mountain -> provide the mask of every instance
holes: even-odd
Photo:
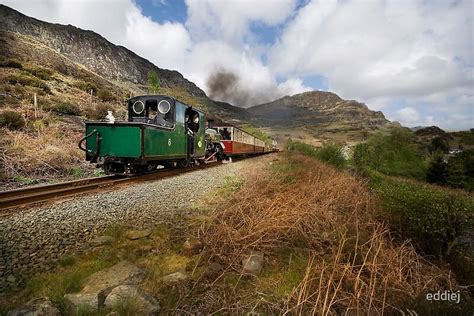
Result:
[[[344,100],[334,93],[321,91],[310,91],[291,96],[287,96],[271,102],[251,107],[246,109],[255,116],[252,122],[261,126],[274,130],[278,128],[288,130],[294,129],[305,130],[309,133],[308,137],[320,137],[331,138],[335,133],[352,134],[353,138],[357,138],[379,129],[390,128],[398,125],[397,123],[393,123],[386,119],[382,112],[370,110],[365,104],[352,100]]]
[[[7,92],[0,94],[0,104],[25,104],[32,94],[39,93],[39,102],[49,108],[59,106],[60,100],[67,100],[68,104],[77,105],[86,116],[102,103],[120,113],[124,111],[117,101],[125,101],[130,95],[147,94],[147,73],[153,69],[158,75],[160,86],[159,93],[171,95],[187,103],[205,110],[214,119],[238,125],[250,124],[264,129],[273,135],[284,133],[289,135],[298,134],[300,138],[332,138],[337,134],[343,140],[345,136],[356,140],[373,131],[394,125],[384,118],[382,113],[369,110],[366,105],[352,100],[343,100],[334,93],[315,91],[284,97],[275,101],[245,109],[209,99],[203,90],[174,70],[162,69],[124,47],[112,44],[99,34],[72,26],[44,22],[24,15],[4,5],[0,5],[0,43],[0,58],[7,67],[0,76],[8,83],[1,89]],[[25,67],[21,69],[10,69],[8,65],[17,61]],[[47,77],[37,78],[38,71],[50,73]],[[92,87],[93,95],[88,96]],[[91,118],[101,117],[100,113]],[[43,91],[38,91],[38,87],[43,87]]]
[[[74,26],[48,23],[24,15],[4,5],[0,5],[0,19],[2,23],[0,29],[25,35],[48,47],[72,61],[81,65],[87,69],[102,76],[108,80],[125,81],[143,85],[147,84],[147,75],[150,70],[156,71],[161,84],[166,87],[174,87],[178,86],[184,88],[190,95],[204,97],[205,93],[194,84],[183,77],[179,72],[160,68],[124,47],[115,45],[111,43],[95,32],[83,30]],[[8,53],[9,47],[6,47]]]

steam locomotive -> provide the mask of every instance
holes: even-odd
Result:
[[[128,108],[127,121],[116,121],[110,112],[106,122],[91,121],[86,123],[85,136],[79,141],[79,148],[85,151],[87,161],[101,165],[107,174],[139,174],[154,170],[159,166],[187,167],[191,165],[224,159],[234,156],[260,154],[272,151],[271,145],[237,127],[226,125],[212,126],[212,120],[208,120],[205,113],[169,96],[161,95],[146,95],[132,98],[128,100]]]

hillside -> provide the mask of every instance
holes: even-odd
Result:
[[[382,112],[369,110],[366,105],[353,100],[344,100],[334,93],[319,91],[312,91],[284,97],[269,103],[254,106],[247,110],[258,118],[253,120],[253,122],[267,128],[273,134],[281,134],[282,129],[286,134],[294,135],[302,140],[315,138],[336,141],[343,139],[356,141],[366,138],[368,134],[377,130],[398,126],[398,123],[392,123],[386,119]]]

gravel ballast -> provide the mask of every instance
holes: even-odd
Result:
[[[22,288],[27,277],[40,272],[50,271],[56,268],[58,259],[68,254],[72,254],[89,248],[89,242],[109,227],[116,225],[132,226],[140,229],[150,227],[162,223],[172,223],[173,217],[189,213],[193,204],[223,184],[225,177],[235,175],[264,157],[257,157],[228,164],[224,164],[210,168],[189,172],[170,178],[121,187],[114,191],[87,194],[58,204],[46,205],[19,212],[9,217],[0,219],[0,294]]]

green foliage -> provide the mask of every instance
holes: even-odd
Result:
[[[422,155],[418,150],[412,138],[412,134],[404,129],[395,129],[388,135],[376,134],[365,143],[358,144],[354,149],[353,156],[353,162],[356,168],[360,171],[368,168],[374,170],[390,175],[404,176],[419,179],[421,180],[425,178],[427,167]]]
[[[43,108],[46,110],[50,110],[56,113],[70,115],[78,116],[82,113],[81,112],[80,108],[76,105],[72,103],[62,101],[64,102],[53,103],[48,105]]]
[[[296,151],[308,156],[314,157],[322,161],[332,165],[338,168],[342,168],[346,165],[346,161],[342,152],[342,146],[334,144],[325,144],[324,146],[317,148],[311,145],[302,142],[290,140],[288,144],[290,150]]]
[[[86,81],[78,80],[73,85],[73,87],[77,88],[84,91],[88,93],[90,93],[90,92],[92,89],[93,93],[97,93],[98,89],[95,83],[90,82]]]
[[[99,89],[97,93],[97,96],[101,101],[106,102],[112,102],[116,100],[115,96],[108,90],[104,89]]]
[[[23,118],[21,113],[16,111],[11,110],[7,110],[0,113],[0,127],[6,127],[9,129],[13,130],[17,130],[22,128],[25,127],[25,122]]]
[[[23,74],[22,74],[18,76],[16,75],[9,75],[6,79],[7,82],[14,85],[19,84],[23,86],[29,86],[36,87],[41,89],[45,92],[49,94],[51,91],[50,87],[43,81],[40,79]]]
[[[153,70],[152,70],[148,72],[148,83],[149,93],[156,94],[158,91],[160,87],[157,73]]]
[[[32,185],[38,183],[38,180],[37,180],[22,176],[18,176],[14,177],[14,180],[18,182],[23,185]]]
[[[71,171],[70,170],[72,176],[77,177],[84,177],[85,175],[85,171],[79,167],[74,167],[76,168],[72,168]]]
[[[429,147],[430,154],[431,153],[439,152],[446,153],[447,153],[449,149],[449,145],[446,139],[438,136],[438,137],[433,138]]]
[[[427,172],[427,182],[449,186],[455,188],[462,188],[470,191],[474,191],[474,150],[468,150],[453,156],[446,156],[446,161],[444,160],[442,155],[436,155],[433,159]]]
[[[381,198],[385,209],[388,213],[393,228],[405,239],[412,238],[417,246],[426,253],[448,259],[457,250],[459,238],[473,229],[474,225],[474,200],[469,195],[417,182],[392,178],[384,176],[377,172],[369,172],[370,186]]]
[[[5,67],[21,69],[23,68],[22,63],[14,59],[1,59],[0,62],[0,67]]]
[[[50,81],[52,78],[53,71],[52,70],[40,67],[34,67],[36,68],[32,68],[24,69],[28,72],[34,76],[43,80]]]
[[[242,126],[242,128],[245,132],[249,133],[262,140],[266,142],[266,143],[270,143],[271,142],[271,138],[264,132],[250,125],[246,124],[247,125]]]
[[[68,256],[61,258],[59,261],[60,266],[62,267],[71,266],[75,264],[76,262],[76,258],[72,256]]]

